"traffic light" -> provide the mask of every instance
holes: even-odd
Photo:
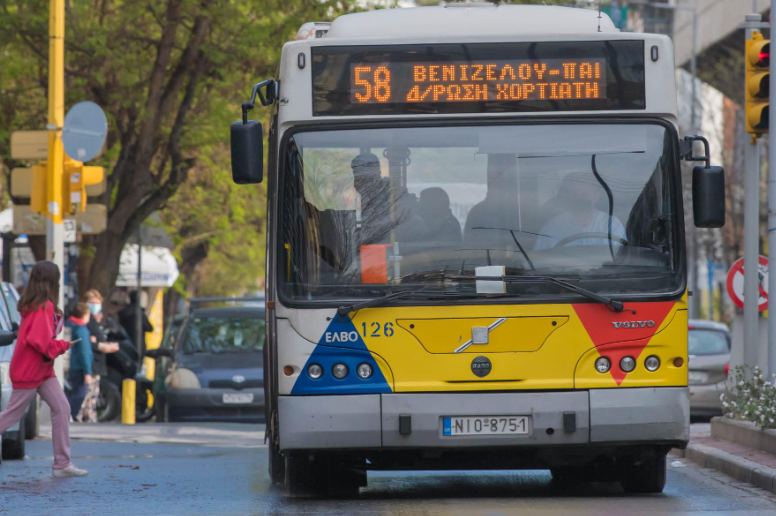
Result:
[[[745,77],[746,85],[746,128],[747,132],[758,134],[767,133],[769,129],[769,87],[770,65],[770,40],[766,40],[760,32],[753,32],[751,39],[746,40],[746,73]]]
[[[93,166],[84,166],[82,162],[66,158],[64,170],[65,174],[63,181],[63,215],[71,215],[78,211],[83,212],[86,210],[87,200],[86,187],[89,185],[95,185],[101,183],[104,178],[104,171],[103,167]]]
[[[32,178],[31,182],[30,203],[30,209],[34,212],[44,215],[47,213],[47,165],[45,161],[31,167],[31,172]]]

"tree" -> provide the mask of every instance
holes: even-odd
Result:
[[[174,289],[168,292],[166,305],[170,316],[174,313],[179,297],[185,295],[211,296],[249,294],[260,289],[258,282],[264,272],[265,242],[265,191],[263,187],[236,185],[231,180],[227,145],[219,144],[201,153],[198,164],[190,173],[189,180],[181,186],[162,213],[162,219],[169,233],[173,236],[174,252],[180,264],[180,275]]]
[[[101,105],[109,116],[109,136],[102,162],[108,172],[108,191],[100,200],[110,207],[106,232],[85,238],[79,265],[81,289],[96,288],[108,295],[117,279],[120,253],[129,238],[152,212],[163,209],[194,169],[202,149],[228,140],[228,124],[239,116],[239,105],[255,82],[272,74],[277,65],[283,41],[290,40],[303,22],[328,18],[351,9],[350,0],[76,0],[68,2],[66,14],[66,104],[89,98]],[[41,128],[45,124],[48,50],[48,0],[0,0],[0,50],[4,55],[0,83],[3,107],[0,111],[0,154],[8,158],[8,128]]]

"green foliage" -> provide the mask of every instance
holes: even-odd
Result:
[[[202,296],[229,296],[246,294],[260,289],[259,282],[264,273],[266,196],[263,187],[238,185],[232,182],[227,146],[220,144],[202,151],[197,167],[186,183],[178,191],[161,214],[165,227],[173,238],[174,252],[182,264],[182,274],[175,286],[178,293]]]
[[[733,377],[728,386],[728,391],[721,395],[724,413],[728,417],[734,419],[753,422],[762,428],[776,428],[776,381],[770,383],[762,374],[757,366],[752,369],[751,374],[747,374],[748,369],[737,365]]]
[[[249,263],[259,273],[263,265],[255,252],[220,251],[234,241],[224,227],[233,224],[245,231],[258,217],[253,205],[265,208],[251,188],[236,190],[227,174],[229,156],[218,148],[228,142],[230,123],[240,117],[240,103],[246,99],[253,84],[276,73],[283,43],[292,39],[303,22],[326,20],[354,9],[352,0],[67,0],[66,5],[65,74],[66,108],[81,100],[91,100],[102,106],[109,119],[109,132],[105,152],[91,164],[104,166],[108,175],[109,193],[95,200],[109,205],[109,231],[89,240],[95,251],[81,257],[88,262],[83,288],[97,287],[107,295],[115,281],[119,266],[111,250],[122,246],[146,218],[156,210],[176,211],[163,217],[171,230],[181,234],[178,224],[213,234],[213,257],[207,257],[209,278],[218,278],[226,266],[225,276]],[[10,132],[16,130],[45,128],[47,111],[49,0],[0,0],[0,168],[6,178],[12,167],[25,165],[10,159]],[[223,204],[208,204],[207,189],[217,190]],[[192,203],[171,200],[182,184],[186,191],[183,198],[197,200]],[[202,183],[203,174],[210,173],[226,184]],[[205,210],[222,209],[231,203],[227,219]],[[225,260],[235,253],[242,262],[233,268]],[[262,233],[257,225],[247,240],[255,243]],[[255,116],[266,120],[267,110],[257,109]],[[179,242],[180,257],[184,255],[186,240]]]

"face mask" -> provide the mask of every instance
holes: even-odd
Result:
[[[102,307],[102,303],[88,303],[89,310],[92,315],[96,315],[101,312]]]

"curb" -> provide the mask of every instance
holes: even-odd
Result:
[[[694,462],[703,467],[717,470],[739,481],[750,483],[769,492],[776,494],[776,470],[749,460],[709,446],[690,443],[685,450],[673,450],[679,455]]]
[[[776,455],[776,430],[770,429],[763,429],[753,423],[728,419],[728,418],[715,417],[711,421],[711,434],[712,438],[725,440],[768,453],[772,455]]]

